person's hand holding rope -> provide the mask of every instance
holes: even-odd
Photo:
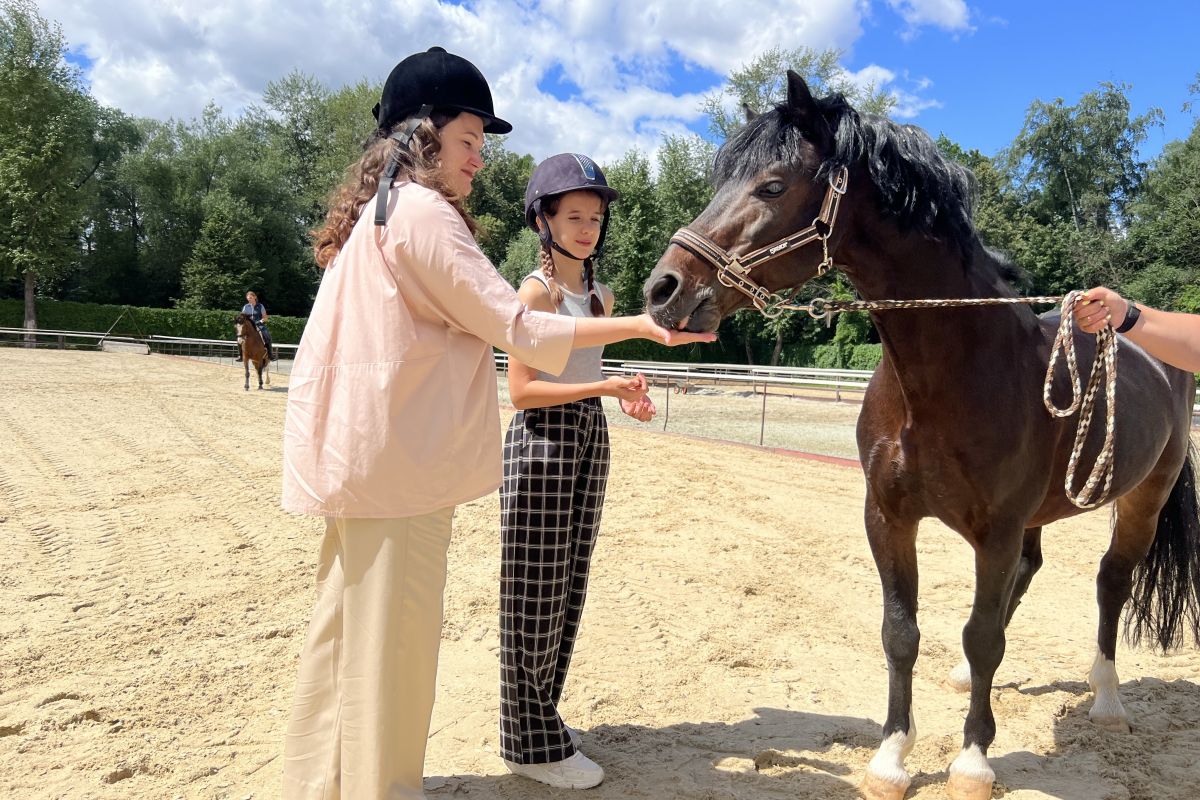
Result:
[[[1097,333],[1107,325],[1116,329],[1122,327],[1131,304],[1116,292],[1105,287],[1096,287],[1083,293],[1082,299],[1075,304],[1074,314],[1080,329],[1087,333]]]

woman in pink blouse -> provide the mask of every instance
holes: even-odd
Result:
[[[377,129],[333,200],[325,225],[315,233],[316,260],[326,270],[292,368],[284,433],[283,507],[327,518],[318,565],[318,596],[301,656],[295,699],[285,739],[284,798],[422,798],[422,768],[435,687],[448,547],[454,506],[494,491],[501,481],[501,445],[493,346],[550,375],[561,372],[573,347],[594,347],[640,336],[670,345],[713,340],[714,336],[664,330],[647,317],[576,318],[528,310],[479,249],[463,201],[470,193],[485,133],[508,133],[512,126],[495,116],[487,81],[469,61],[436,47],[405,59],[390,73],[375,112]]]

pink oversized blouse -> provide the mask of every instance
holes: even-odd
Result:
[[[366,208],[333,264],[325,271],[291,371],[284,431],[283,507],[290,511],[340,517],[403,517],[423,514],[480,497],[496,489],[501,481],[501,442],[493,345],[541,371],[559,375],[567,362],[574,334],[574,318],[528,310],[479,248],[458,212],[438,193],[413,182],[398,182],[390,193],[387,226],[377,229]]]

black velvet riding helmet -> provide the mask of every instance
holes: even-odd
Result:
[[[378,127],[385,130],[406,119],[426,105],[438,110],[444,109],[471,113],[483,119],[485,133],[506,134],[512,131],[511,124],[495,116],[489,85],[485,78],[470,61],[436,46],[424,52],[409,56],[394,67],[386,80],[380,101],[373,110]]]
[[[435,46],[424,52],[411,55],[395,66],[385,82],[380,102],[375,105],[373,112],[379,131],[389,131],[400,121],[409,120],[402,130],[388,134],[405,149],[418,126],[435,111],[467,112],[482,118],[484,133],[505,134],[512,130],[511,124],[495,115],[489,86],[480,71],[468,60]],[[375,225],[386,225],[386,198],[398,169],[398,163],[393,157],[380,177],[376,200]]]

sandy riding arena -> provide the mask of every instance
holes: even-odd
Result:
[[[268,391],[243,392],[241,370],[159,356],[0,349],[0,609],[0,798],[277,798],[281,745],[302,637],[311,605],[319,523],[278,510],[285,377]],[[862,529],[862,478],[855,468],[621,426],[613,429],[614,469],[580,642],[564,701],[564,715],[609,775],[602,787],[575,795],[507,775],[498,756],[498,502],[495,494],[459,509],[455,523],[438,694],[426,767],[428,797],[480,800],[531,798],[750,800],[849,800],[877,744],[887,694],[878,582]],[[1014,619],[993,699],[999,731],[991,753],[998,798],[1079,800],[1196,798],[1200,793],[1200,654],[1118,650],[1121,695],[1134,725],[1128,736],[1097,730],[1086,719],[1091,700],[1084,677],[1094,654],[1094,574],[1107,540],[1107,511],[1048,527],[1044,539],[1046,563]],[[958,751],[967,698],[941,687],[959,657],[959,637],[972,595],[971,553],[960,538],[929,522],[920,537],[922,642],[915,680],[916,747],[907,764],[915,779],[909,798],[943,798],[948,765]]]

